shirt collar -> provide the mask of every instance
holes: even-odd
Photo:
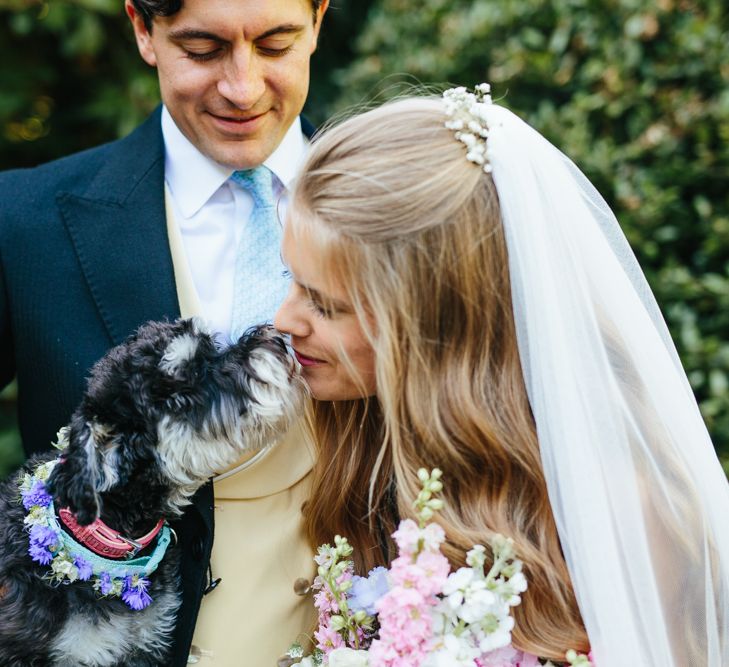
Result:
[[[219,164],[199,151],[178,128],[167,109],[163,106],[161,120],[161,124],[165,147],[165,179],[180,210],[185,218],[189,218],[198,212],[228,179],[234,171],[232,168]],[[297,116],[278,147],[263,164],[270,169],[284,187],[288,188],[293,180],[305,154],[308,143],[302,132],[300,117]]]

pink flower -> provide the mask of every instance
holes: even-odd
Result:
[[[339,612],[339,609],[337,604],[330,592],[328,588],[325,588],[314,595],[314,604],[319,613],[327,615],[335,614]]]
[[[376,603],[380,625],[379,639],[374,641],[370,648],[370,658],[372,667],[418,667],[425,658],[428,643],[432,635],[432,619],[429,611],[438,600],[433,596],[424,596],[417,586],[395,586]],[[416,579],[415,566],[408,571],[413,571]]]
[[[527,653],[520,653],[521,659],[516,663],[518,667],[539,667],[540,663],[537,656]]]
[[[441,592],[450,570],[449,562],[440,552],[423,552],[417,556],[416,562],[412,562],[412,556],[401,556],[392,562],[390,574],[391,580],[394,585],[418,590],[425,597],[432,596]]]
[[[343,647],[345,646],[344,641],[338,632],[334,631],[328,624],[328,617],[325,623],[320,625],[313,635],[317,642],[317,647],[326,654],[332,651],[333,649]]]
[[[393,535],[398,547],[400,556],[413,556],[421,547],[423,551],[433,552],[434,553],[439,552],[440,546],[445,541],[445,533],[441,526],[434,524],[428,524],[425,528],[421,529],[414,521],[407,519],[400,522],[398,529]]]
[[[475,660],[477,667],[539,667],[540,663],[538,657],[518,650],[510,645],[490,652]]]
[[[417,524],[413,521],[409,519],[401,521],[398,528],[392,535],[398,545],[398,549],[401,556],[411,555],[415,553],[417,549],[418,543],[421,537],[421,532]]]
[[[446,557],[439,552],[424,552],[419,555],[416,563],[423,573],[423,575],[420,579],[421,591],[425,595],[434,595],[441,592],[450,572],[450,564]]]

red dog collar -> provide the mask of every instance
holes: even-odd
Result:
[[[140,538],[134,539],[126,538],[99,519],[86,526],[80,526],[69,508],[59,509],[59,518],[78,542],[98,555],[109,558],[133,558],[142,549],[151,543],[164,525],[164,520],[160,520],[152,530]]]

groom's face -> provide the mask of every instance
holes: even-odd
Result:
[[[140,52],[146,62],[157,68],[162,99],[179,129],[204,154],[221,164],[239,169],[260,165],[277,147],[302,108],[308,91],[310,58],[316,47],[322,16],[329,2],[323,1],[314,20],[311,0],[185,0],[180,11],[169,17],[154,17],[151,30],[147,30],[141,17],[135,10],[130,0],[126,0],[126,10],[131,19]]]

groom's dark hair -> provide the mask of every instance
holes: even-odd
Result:
[[[154,16],[161,16],[168,17],[174,15],[182,8],[183,0],[132,0],[132,4],[143,19],[145,26],[149,32],[152,28],[152,23]],[[314,17],[316,20],[316,13],[321,4],[322,0],[311,0]]]

